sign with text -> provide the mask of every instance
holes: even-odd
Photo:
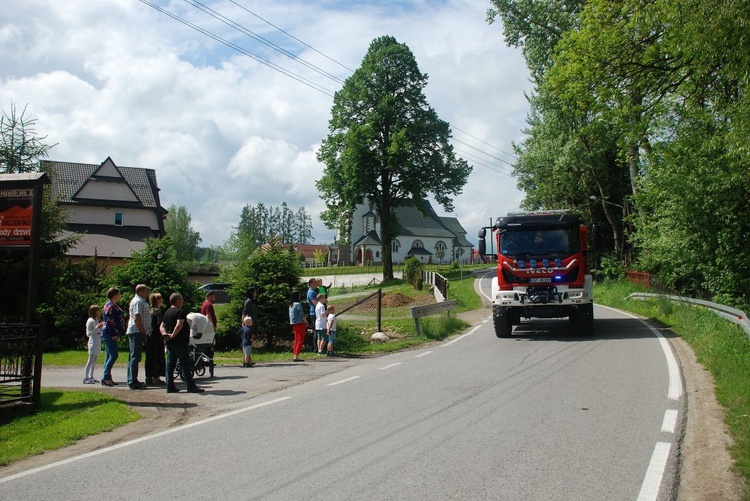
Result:
[[[27,247],[31,245],[31,240],[33,213],[33,202],[34,188],[0,188],[0,247],[10,246],[15,247]]]

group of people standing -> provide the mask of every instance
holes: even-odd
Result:
[[[307,301],[309,309],[309,316],[304,313],[300,300],[300,295],[298,291],[293,291],[290,296],[289,305],[289,319],[294,333],[293,354],[293,361],[298,362],[302,360],[298,357],[304,345],[304,340],[308,327],[313,331],[313,350],[320,354],[326,353],[328,357],[333,356],[337,327],[335,308],[331,305],[327,305],[328,287],[323,286],[322,279],[310,278],[308,282]]]
[[[162,309],[163,297],[157,293],[149,295],[148,285],[138,284],[135,288],[135,295],[129,304],[127,326],[124,312],[118,304],[121,295],[120,288],[112,287],[107,292],[107,301],[103,308],[93,304],[89,308],[89,317],[86,324],[89,358],[85,368],[83,384],[93,384],[100,382],[104,386],[112,387],[119,384],[112,379],[112,368],[119,356],[118,341],[123,335],[128,335],[129,351],[127,370],[127,385],[132,390],[146,389],[147,384],[165,385],[168,393],[179,392],[174,380],[175,368],[179,360],[182,380],[187,383],[187,392],[202,393],[203,389],[198,387],[193,380],[189,352],[190,328],[187,318],[187,311],[182,308],[184,301],[183,297],[178,291],[169,296],[170,307],[166,310]],[[213,307],[214,295],[209,291],[201,308],[201,313],[207,316],[215,328],[216,316]],[[105,357],[101,381],[94,379],[95,363],[104,345]],[[139,381],[139,366],[145,346],[145,382]],[[161,379],[162,374],[167,381]]]
[[[100,383],[109,387],[119,385],[112,378],[112,368],[118,357],[118,341],[123,335],[128,335],[129,349],[127,372],[128,388],[135,390],[145,389],[148,385],[165,385],[168,393],[179,392],[174,380],[175,368],[179,360],[182,380],[187,383],[187,392],[200,393],[204,391],[195,384],[192,375],[189,352],[190,330],[182,294],[175,292],[169,296],[170,307],[164,311],[162,294],[149,294],[148,286],[140,284],[135,287],[135,295],[129,304],[127,326],[124,312],[118,304],[121,295],[120,288],[112,287],[107,292],[107,301],[103,308],[93,304],[89,308],[86,328],[89,358],[84,370],[84,384]],[[294,333],[293,362],[299,362],[308,328],[313,332],[313,350],[322,355],[333,356],[337,327],[335,308],[327,303],[328,287],[323,286],[322,279],[311,278],[308,283],[307,299],[309,315],[303,310],[299,291],[291,292],[289,300],[289,319]],[[258,316],[257,289],[251,286],[246,289],[246,299],[243,305],[240,334],[242,341],[243,367],[253,367],[255,363],[252,358],[252,348]],[[213,305],[215,298],[214,292],[208,291],[200,313],[205,315],[216,330],[217,320]],[[101,381],[94,379],[94,368],[103,345],[105,352],[104,366]],[[139,366],[145,346],[145,382],[138,381]]]

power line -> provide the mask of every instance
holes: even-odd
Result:
[[[452,125],[452,129],[456,130],[482,143],[506,155],[516,158],[515,154],[508,153],[494,146],[459,128]]]
[[[334,92],[314,82],[280,66],[186,20],[158,6],[147,0],[138,0],[143,3],[212,39],[253,59],[330,97],[334,97]],[[323,76],[332,80],[339,84],[344,84],[344,81],[319,67],[303,59],[214,10],[197,0],[183,0],[187,3],[221,22],[301,64]],[[305,46],[352,73],[351,69],[304,42],[233,0],[229,1],[269,25],[280,32]],[[489,157],[513,167],[512,163],[484,151],[466,142],[453,137],[453,141],[460,143]],[[453,125],[452,128],[478,141],[483,144],[515,159],[515,156],[502,150],[483,140]],[[487,165],[478,159],[474,162],[505,175],[510,175]]]
[[[457,148],[453,148],[460,156],[466,160],[471,163],[488,169],[498,173],[510,177],[514,177],[514,175],[498,167],[490,165],[482,160],[472,156],[471,154],[461,150]]]
[[[261,63],[289,77],[330,97],[334,97],[334,92],[310,80],[296,74],[268,60],[230,42],[221,37],[210,32],[146,0],[138,0],[142,3],[168,16],[200,33]]]
[[[260,16],[254,12],[239,4],[235,0],[230,0],[230,2],[236,5],[250,14],[254,16],[284,34],[327,59],[352,73],[355,71],[339,62],[304,42],[286,31]]]
[[[282,54],[327,78],[332,80],[339,84],[343,84],[344,81],[313,64],[312,64],[256,33],[226,17],[197,0],[184,0],[185,2],[227,25]]]
[[[451,139],[453,140],[452,141],[462,144],[479,152],[489,157],[506,164],[511,166],[515,165],[503,159],[490,154],[483,151],[461,140],[455,138],[455,137]]]

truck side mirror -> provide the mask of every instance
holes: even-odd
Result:
[[[486,243],[485,239],[486,235],[486,230],[487,229],[483,228],[479,230],[478,237],[479,238],[478,245],[478,252],[480,256],[485,256],[486,254]]]

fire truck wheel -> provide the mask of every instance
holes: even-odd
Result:
[[[499,338],[507,338],[511,337],[512,333],[512,323],[510,318],[507,313],[504,315],[495,315],[493,321],[494,319],[494,325],[496,336]]]
[[[594,323],[593,304],[588,304],[583,307],[579,313],[579,324],[582,334],[586,336],[594,336]]]

